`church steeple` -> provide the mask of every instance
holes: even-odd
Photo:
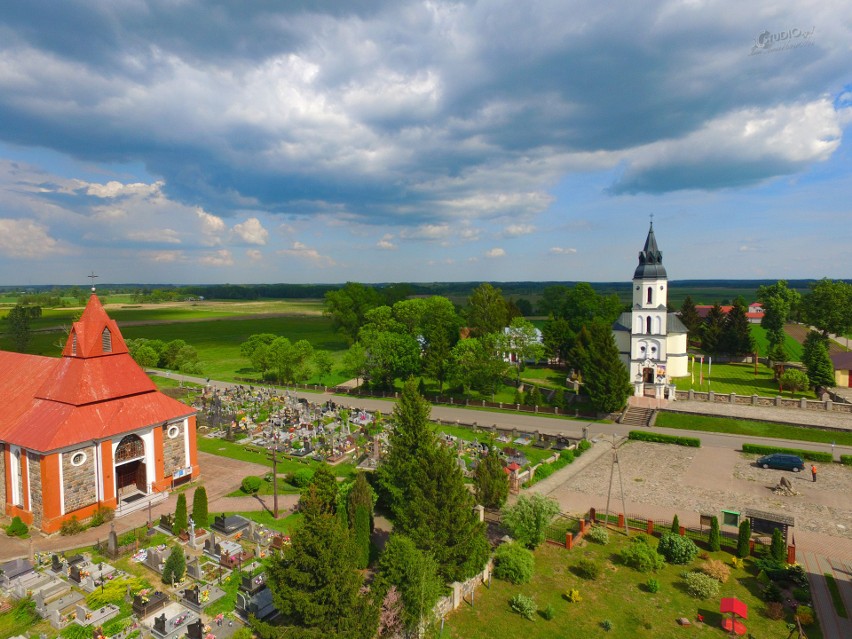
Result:
[[[652,220],[643,249],[639,254],[639,264],[635,270],[633,279],[667,279],[667,274],[665,268],[662,263],[662,252],[658,249],[653,227],[653,222]]]

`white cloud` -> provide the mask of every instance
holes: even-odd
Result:
[[[211,253],[204,255],[199,259],[199,263],[206,266],[220,267],[227,266],[232,266],[234,262],[230,251],[226,249],[221,249]]]
[[[149,261],[156,263],[172,263],[185,261],[185,256],[183,252],[174,250],[170,251],[166,250],[167,251],[142,252],[141,256]]]
[[[262,252],[257,249],[246,249],[246,255],[251,261],[256,262],[261,261],[263,258]]]
[[[405,239],[428,240],[432,241],[437,240],[442,240],[448,238],[451,234],[451,227],[447,224],[424,224],[413,228],[405,228],[400,231],[400,237]]]
[[[336,262],[330,257],[322,255],[315,249],[311,248],[300,242],[295,241],[290,249],[282,249],[276,252],[280,255],[288,256],[308,261],[319,267],[328,267],[335,266]]]
[[[556,255],[574,254],[577,252],[576,248],[570,247],[553,247],[549,249],[549,253]]]
[[[127,235],[128,239],[136,241],[152,243],[162,243],[177,244],[182,243],[178,231],[167,228],[165,229],[149,229],[130,231]]]
[[[130,183],[126,184],[116,181],[110,181],[105,184],[89,183],[84,185],[86,194],[107,199],[111,199],[128,196],[141,197],[160,196],[163,184],[162,180],[151,184],[139,183]]]
[[[69,252],[61,246],[58,241],[49,235],[47,227],[30,220],[5,218],[0,220],[0,254],[15,258],[40,258],[50,254],[59,254]]]
[[[507,254],[503,248],[496,247],[486,251],[485,256],[489,258],[498,258],[503,257]]]
[[[536,230],[536,227],[530,224],[513,224],[504,228],[503,233],[504,237],[516,237],[531,234]]]
[[[392,241],[394,236],[391,234],[385,234],[376,244],[377,247],[386,250],[396,250],[397,246]]]
[[[203,235],[207,237],[207,243],[219,243],[220,240],[218,234],[224,232],[226,228],[225,222],[219,217],[206,212],[202,207],[195,207],[195,213],[201,223],[201,231]]]
[[[258,245],[266,245],[269,234],[256,217],[252,217],[239,224],[234,225],[232,231],[241,239],[246,243]]]

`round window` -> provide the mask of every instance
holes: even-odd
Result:
[[[176,425],[172,425],[168,427],[167,434],[169,438],[173,439],[177,437],[179,435],[180,431],[179,427]]]
[[[71,464],[74,466],[81,466],[86,461],[87,457],[84,452],[77,452],[72,455],[71,460]]]

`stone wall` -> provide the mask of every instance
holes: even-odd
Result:
[[[62,454],[62,466],[64,489],[64,507],[66,514],[97,502],[96,483],[96,462],[94,458],[95,450],[93,446],[89,446],[70,451]],[[77,452],[83,452],[86,456],[85,462],[79,466],[75,466],[70,462]]]
[[[43,501],[42,497],[43,491],[41,473],[40,456],[32,452],[27,452],[29,475],[30,496],[31,500],[30,506],[30,510],[33,514],[33,525],[40,528],[41,526],[43,514]]]
[[[163,427],[163,441],[164,477],[169,478],[178,470],[184,468],[189,465],[185,453],[185,430],[184,421],[173,424],[168,424]],[[178,433],[176,437],[170,438],[168,434],[169,428],[178,427]]]

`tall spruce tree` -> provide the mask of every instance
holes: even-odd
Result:
[[[625,405],[632,391],[628,371],[619,357],[619,352],[610,327],[596,323],[591,326],[587,355],[583,355],[584,367],[582,371],[585,391],[588,395],[592,405],[598,412],[609,413],[621,410]],[[580,338],[577,345],[582,348]]]
[[[335,475],[328,464],[322,463],[318,467],[307,486],[304,488],[300,497],[300,505],[304,504],[305,500],[312,495],[315,497],[317,506],[324,512],[335,514],[337,507],[337,502],[338,484]]]
[[[682,322],[687,329],[688,333],[688,340],[692,341],[700,339],[700,331],[703,321],[696,308],[691,296],[687,295],[682,304],[679,312],[679,316]]]
[[[356,558],[356,568],[363,569],[368,566],[371,546],[371,535],[373,527],[373,506],[371,490],[363,472],[356,474],[356,479],[348,497],[346,510],[349,527],[352,532]]]
[[[186,563],[183,549],[175,544],[172,548],[163,568],[162,575],[163,583],[169,584],[178,583],[182,580],[186,569]]]
[[[821,387],[825,388],[835,386],[834,368],[829,355],[827,339],[816,331],[810,331],[806,337],[803,348],[802,360],[805,365],[809,381],[814,388]]]
[[[198,528],[208,528],[209,524],[208,501],[205,486],[199,486],[194,492],[192,506],[192,517],[195,524]]]
[[[487,454],[482,456],[474,472],[474,480],[475,492],[478,502],[486,508],[495,509],[502,507],[508,497],[509,487],[508,477],[502,465],[497,448],[491,447]]]
[[[327,637],[334,639],[369,639],[374,636],[378,623],[377,610],[368,595],[361,592],[363,581],[361,574],[355,568],[352,538],[348,529],[337,516],[329,512],[317,493],[317,487],[312,485],[302,502],[303,522],[293,535],[291,546],[270,560],[267,568],[268,582],[275,606],[282,614],[290,636]]]
[[[750,520],[746,519],[740,523],[739,528],[737,548],[737,556],[741,558],[749,557],[750,553],[751,527]]]
[[[442,586],[437,564],[432,556],[418,549],[412,540],[396,532],[390,536],[379,561],[380,571],[379,583],[386,588],[389,584],[400,592],[404,607],[403,619],[408,630],[414,630],[432,610],[440,595]]]
[[[188,517],[186,499],[185,493],[180,493],[177,498],[172,528],[175,535],[178,535],[187,530],[188,524]]]
[[[722,351],[737,356],[747,355],[755,351],[755,343],[751,333],[751,327],[746,314],[747,309],[742,300],[737,299],[728,313],[721,340]]]
[[[779,562],[785,562],[787,558],[787,550],[783,535],[780,529],[776,528],[773,531],[770,549],[770,554],[772,558]]]
[[[702,327],[702,350],[706,353],[714,355],[722,350],[724,335],[727,323],[727,318],[720,304],[716,302],[710,310],[706,320]]]
[[[711,551],[716,552],[721,549],[721,536],[718,519],[716,516],[712,516],[708,540],[708,546]]]

